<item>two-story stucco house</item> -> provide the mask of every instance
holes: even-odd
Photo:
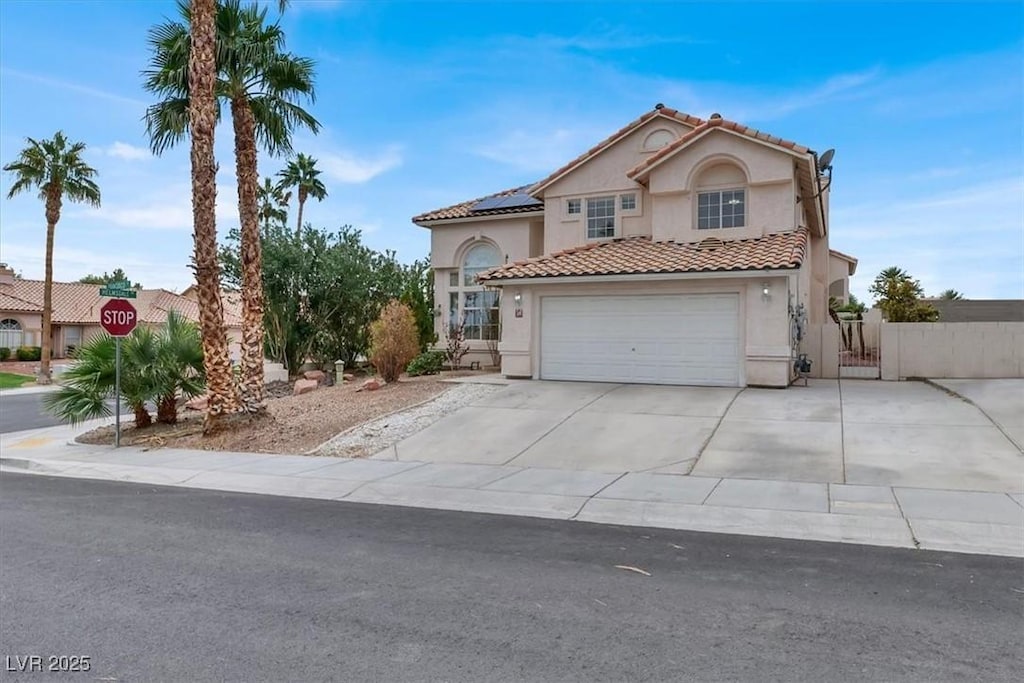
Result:
[[[856,260],[828,249],[828,182],[831,172],[812,150],[713,115],[706,121],[659,105],[537,183],[419,215],[412,221],[431,230],[431,255],[436,274],[437,331],[443,345],[446,326],[462,319],[474,359],[483,361],[487,339],[500,333],[501,371],[505,376],[559,380],[696,385],[787,387],[792,381],[803,328],[826,321],[829,293],[845,298]]]

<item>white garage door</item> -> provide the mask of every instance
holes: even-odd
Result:
[[[737,386],[740,382],[739,363],[739,325],[738,296],[734,294],[710,295],[580,296],[546,297],[541,300],[541,379],[689,385]]]

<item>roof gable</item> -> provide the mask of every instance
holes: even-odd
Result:
[[[802,158],[812,156],[813,152],[809,148],[794,142],[782,139],[732,121],[715,116],[703,122],[691,131],[667,145],[629,171],[627,175],[632,179],[641,181],[647,177],[652,170],[711,132],[718,131],[729,133],[775,147],[783,151]]]
[[[530,189],[530,193],[537,196],[550,186],[567,175],[614,145],[647,123],[658,118],[662,118],[691,126],[700,126],[704,121],[699,118],[664,106],[659,104],[655,109],[648,112],[628,124],[582,154],[555,171],[547,177],[537,183]]]

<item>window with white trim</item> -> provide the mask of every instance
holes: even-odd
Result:
[[[580,215],[582,212],[582,200],[578,198],[574,198],[566,200],[566,215],[573,216]]]
[[[745,190],[741,189],[702,192],[698,193],[698,229],[711,229],[741,227],[745,226]]]
[[[498,291],[487,291],[476,279],[478,274],[502,264],[501,255],[497,249],[488,243],[480,243],[472,247],[466,252],[460,268],[450,274],[449,285],[449,325],[457,325],[460,321],[464,321],[464,337],[468,340],[479,340],[494,339],[498,338],[499,295]]]
[[[637,198],[635,193],[620,194],[620,209],[623,211],[632,211],[637,209]]]
[[[598,239],[611,238],[615,236],[615,214],[616,196],[596,197],[587,199],[587,239]]]

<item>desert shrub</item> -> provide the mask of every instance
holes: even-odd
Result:
[[[465,327],[466,321],[464,316],[458,323],[451,322],[445,329],[445,358],[449,366],[453,370],[457,370],[461,365],[461,360],[469,353],[470,348],[465,339]]]
[[[423,352],[411,361],[407,367],[406,371],[409,376],[415,376],[437,374],[442,370],[445,359],[445,355],[444,351],[435,350]]]
[[[393,300],[383,308],[379,318],[370,325],[370,345],[369,360],[385,382],[394,382],[419,352],[419,334],[415,318],[411,309],[397,300]]]
[[[7,347],[0,347],[0,362],[9,360],[11,356],[11,349]]]
[[[37,346],[21,346],[16,351],[16,356],[19,361],[26,362],[41,361],[41,347]]]

